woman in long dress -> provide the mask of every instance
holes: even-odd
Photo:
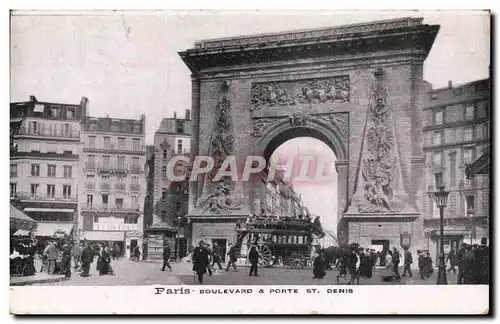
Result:
[[[385,267],[383,271],[382,272],[382,280],[388,282],[393,281],[395,277],[393,269],[392,252],[390,249],[386,254],[385,257]]]

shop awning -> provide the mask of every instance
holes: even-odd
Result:
[[[49,208],[25,208],[24,211],[31,212],[35,211],[36,212],[63,212],[70,213],[74,212],[74,209]]]
[[[468,179],[469,179],[475,176],[473,175],[480,174],[489,174],[490,172],[490,157],[489,148],[485,153],[481,155],[478,159],[471,164],[469,164],[466,168],[466,174]]]
[[[18,229],[14,234],[14,236],[28,236],[30,235],[30,231],[25,230],[21,229]]]
[[[36,236],[51,236],[49,237],[56,235],[56,233],[63,233],[69,235],[71,232],[75,224],[73,223],[63,223],[45,222],[41,222],[43,223],[39,223],[37,228],[35,232],[36,232]]]
[[[91,241],[117,241],[121,242],[124,241],[124,232],[122,231],[87,231],[85,232],[84,233],[84,239]]]
[[[29,231],[35,227],[36,227],[37,223],[37,222],[12,205],[10,205],[10,223],[11,229],[21,229]]]

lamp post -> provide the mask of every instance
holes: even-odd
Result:
[[[446,270],[445,258],[444,251],[444,209],[447,204],[447,200],[449,192],[444,190],[444,186],[440,186],[439,190],[432,193],[434,199],[436,204],[440,211],[440,246],[439,265],[437,283],[439,285],[447,285]]]
[[[470,243],[472,246],[473,242],[473,239],[475,239],[475,224],[474,219],[475,213],[473,209],[469,209],[467,212],[469,218],[470,224]]]
[[[176,235],[175,245],[176,261],[177,262],[181,261],[180,260],[179,255],[180,237],[180,233],[181,221],[181,217],[177,217]]]

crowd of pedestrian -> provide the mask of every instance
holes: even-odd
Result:
[[[83,241],[79,243],[69,238],[53,239],[40,242],[35,239],[31,239],[26,243],[19,243],[11,244],[11,273],[15,270],[13,267],[19,268],[19,262],[22,261],[24,271],[23,275],[33,275],[37,272],[44,273],[51,275],[63,275],[67,278],[71,277],[73,272],[79,272],[81,277],[86,277],[90,276],[91,265],[97,258],[96,270],[99,275],[113,275],[114,273],[111,264],[113,257],[113,252],[107,243],[102,244]],[[40,268],[36,269],[34,260],[38,258],[41,262]]]

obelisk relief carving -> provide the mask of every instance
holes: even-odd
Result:
[[[374,74],[375,78],[372,85],[370,103],[367,113],[366,121],[361,149],[356,191],[353,198],[355,210],[351,212],[364,213],[398,213],[415,212],[409,205],[408,195],[403,191],[401,166],[392,111],[387,100],[388,90],[385,83],[384,72],[380,67]]]
[[[230,214],[241,209],[243,204],[242,199],[236,198],[242,195],[241,184],[237,181],[233,181],[230,176],[224,175],[220,171],[227,171],[235,166],[227,163],[236,155],[235,145],[234,118],[232,111],[231,102],[228,96],[229,86],[229,82],[225,82],[222,86],[216,108],[214,125],[209,146],[209,155],[213,160],[214,164],[212,170],[207,174],[203,184],[203,188],[202,195],[197,203],[197,214]]]

